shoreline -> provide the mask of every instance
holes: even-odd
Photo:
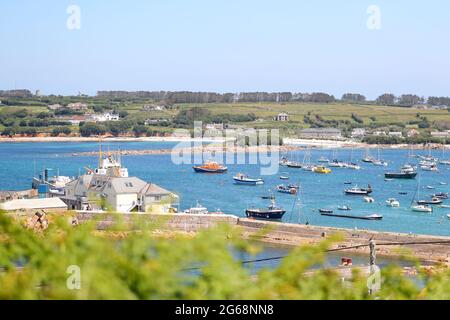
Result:
[[[0,137],[0,143],[14,143],[37,142],[49,143],[56,142],[143,142],[200,142],[223,143],[230,141],[225,138],[198,138],[169,136],[171,137],[18,137],[8,138]],[[428,146],[421,144],[369,144],[361,142],[349,140],[331,140],[309,139],[283,138],[283,146],[290,146],[300,148],[331,149],[335,148],[378,149],[406,149],[427,150]],[[442,144],[430,144],[431,149],[442,149]],[[450,145],[446,144],[444,149],[450,149]]]

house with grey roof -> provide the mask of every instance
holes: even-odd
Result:
[[[308,129],[303,129],[299,131],[299,134],[300,138],[309,139],[330,139],[335,140],[342,139],[342,137],[341,130],[334,128],[306,128]]]

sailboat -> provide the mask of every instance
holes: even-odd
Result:
[[[410,207],[412,211],[419,212],[430,213],[433,211],[432,207],[431,207],[426,204],[419,204],[419,201],[415,201],[418,203],[415,205],[414,204],[415,199],[419,197],[420,182],[420,178],[419,176],[416,192],[412,200],[411,205]]]
[[[355,163],[353,161],[353,148],[351,149],[350,162],[345,164],[345,167],[350,169],[359,170],[361,167]]]
[[[373,160],[373,162],[372,160],[373,165],[380,166],[386,166],[388,165],[387,162],[386,162],[380,158],[380,148],[378,148],[378,158]]]
[[[308,148],[305,153],[302,164],[302,169],[306,171],[313,171],[314,167],[315,166],[311,164],[311,152],[310,148]]]
[[[443,143],[442,152],[442,159],[438,162],[441,164],[446,165],[450,165],[450,158],[446,159],[445,156],[445,146]]]
[[[365,152],[365,156],[362,159],[362,161],[368,163],[372,163],[375,159],[370,155],[370,151],[369,148],[366,148]]]

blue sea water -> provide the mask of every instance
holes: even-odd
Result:
[[[243,216],[246,208],[251,205],[266,206],[268,202],[259,197],[266,194],[278,184],[288,182],[279,179],[280,174],[289,174],[290,178],[289,183],[300,184],[299,203],[295,201],[295,196],[274,192],[278,203],[288,211],[283,218],[283,222],[304,223],[315,225],[421,234],[441,235],[450,236],[450,220],[445,216],[450,213],[450,209],[435,207],[432,214],[417,213],[410,211],[409,207],[417,188],[420,179],[419,198],[428,198],[430,194],[438,192],[450,192],[450,166],[439,165],[440,172],[419,171],[419,179],[384,181],[384,170],[396,170],[407,161],[408,150],[381,150],[381,157],[390,164],[387,168],[364,163],[360,161],[365,151],[361,149],[339,149],[335,157],[343,161],[350,161],[351,158],[361,166],[361,170],[334,168],[332,174],[322,175],[297,169],[281,167],[277,175],[263,176],[266,184],[259,186],[234,185],[232,177],[239,171],[255,177],[260,176],[260,164],[228,164],[229,173],[216,175],[194,173],[191,164],[176,165],[172,161],[170,155],[153,155],[123,156],[123,164],[128,168],[130,175],[155,183],[180,195],[182,210],[195,205],[197,201],[211,210],[219,209],[227,213]],[[98,150],[98,143],[90,142],[42,142],[0,143],[0,190],[18,190],[30,188],[33,173],[42,171],[43,167],[58,169],[61,175],[75,176],[84,172],[84,166],[95,167],[97,163],[97,157],[73,156],[73,153]],[[349,205],[352,209],[351,214],[367,214],[378,213],[383,215],[383,220],[379,221],[356,220],[322,216],[318,213],[317,208],[329,208],[337,211],[337,205]],[[163,149],[174,147],[177,143],[163,142],[113,142],[102,145],[105,151],[109,146],[110,150]],[[360,196],[347,196],[342,192],[350,185],[344,185],[344,181],[350,181],[364,188],[369,182],[374,190],[372,195],[375,199],[375,203],[365,203]],[[312,150],[312,162],[322,156],[332,158],[330,150]],[[392,196],[401,202],[401,208],[390,208],[385,205],[385,201]],[[291,158],[303,159],[304,151],[290,153]],[[417,154],[427,155],[428,151],[416,151]],[[440,157],[442,152],[435,151],[433,156]],[[431,185],[436,189],[430,190],[426,187]],[[400,190],[408,193],[400,196]],[[450,204],[450,200],[445,200],[445,204]],[[409,159],[417,163],[417,159]],[[440,182],[448,182],[442,186]]]

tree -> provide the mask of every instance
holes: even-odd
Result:
[[[385,94],[380,95],[376,100],[377,103],[383,105],[394,105],[395,103],[396,98],[395,95],[389,93],[385,93]]]
[[[365,102],[366,98],[365,96],[357,93],[345,93],[342,97],[342,99],[341,100],[350,102],[354,103],[358,103]]]
[[[94,135],[103,135],[106,133],[106,129],[104,125],[97,124],[92,122],[87,122],[82,125],[79,128],[81,136],[86,137],[88,137]]]
[[[424,98],[413,94],[403,94],[399,99],[398,104],[402,106],[404,106],[411,107],[411,106],[424,103]]]

